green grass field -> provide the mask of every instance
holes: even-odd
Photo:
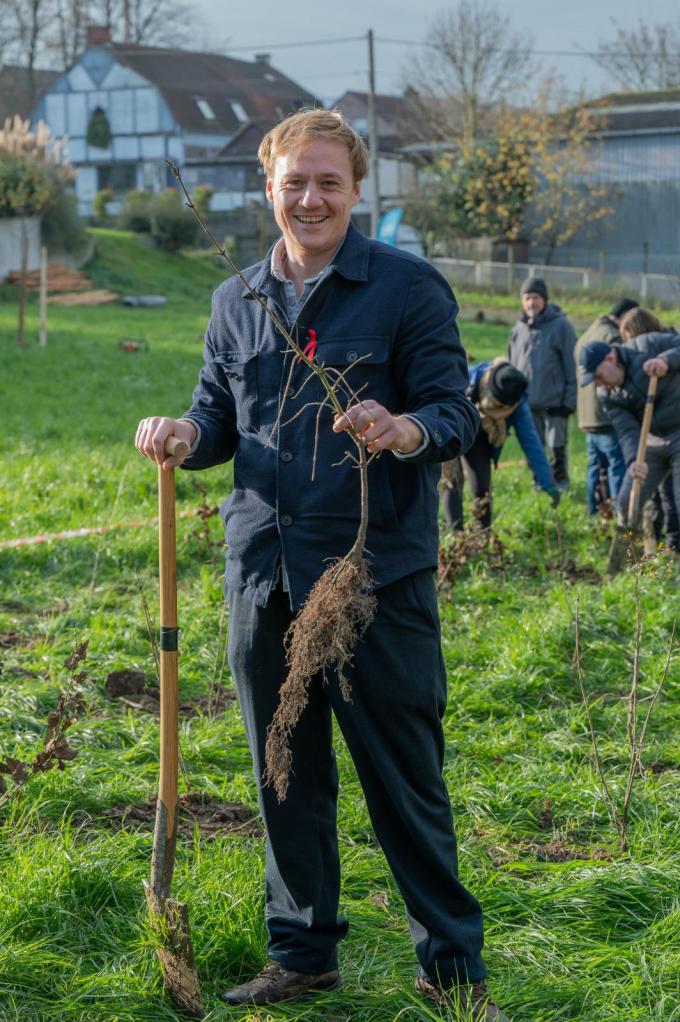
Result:
[[[584,671],[607,774],[616,797],[621,798],[626,766],[626,709],[635,631],[634,571],[605,583],[607,530],[593,529],[584,512],[584,447],[574,429],[571,458],[573,486],[556,516],[543,495],[534,491],[513,439],[495,478],[495,528],[506,548],[501,568],[473,556],[441,607],[449,689],[446,771],[459,838],[462,876],[485,907],[490,987],[514,1022],[680,1022],[680,668],[675,660],[651,721],[643,771],[632,798],[629,851],[621,853],[593,767],[588,731],[573,666],[575,602],[580,599]],[[176,1018],[164,994],[145,921],[142,880],[149,872],[151,833],[133,826],[114,830],[104,811],[144,802],[154,795],[157,773],[157,717],[107,699],[103,683],[112,669],[139,669],[156,682],[141,593],[156,613],[156,530],[142,527],[0,551],[0,757],[34,758],[67,675],[63,662],[76,641],[88,639],[87,713],[70,731],[78,756],[66,769],[36,776],[0,805],[0,1022],[153,1022]],[[117,232],[97,232],[97,257],[87,270],[96,285],[124,292],[161,292],[169,298],[163,310],[50,307],[49,345],[37,348],[37,305],[29,305],[26,350],[15,348],[16,292],[0,291],[1,401],[4,440],[0,481],[0,541],[46,532],[143,520],[155,516],[156,472],[132,448],[137,420],[150,413],[180,414],[190,401],[212,289],[223,274],[212,258],[162,255]],[[341,785],[339,823],[343,868],[342,908],[351,924],[340,956],[345,985],[340,993],[268,1010],[229,1009],[216,999],[221,989],[248,976],[264,963],[261,837],[232,834],[209,840],[195,830],[179,840],[174,893],[189,904],[198,969],[212,1020],[367,1022],[440,1019],[413,991],[414,964],[401,901],[372,832],[353,766],[338,738]],[[191,703],[222,677],[221,540],[218,516],[202,523],[193,515],[178,521],[182,700]],[[237,705],[232,700],[214,719],[202,712],[182,720],[182,790],[256,807],[256,793]],[[660,679],[673,621],[680,611],[674,565],[662,556],[638,572],[643,620],[641,695],[649,696]],[[219,504],[230,488],[230,468],[222,466],[201,474],[178,474],[178,511]],[[508,327],[462,321],[464,345],[479,358],[504,352]],[[150,350],[129,355],[117,345],[120,337],[146,340]],[[464,314],[473,314],[478,296],[461,295]]]

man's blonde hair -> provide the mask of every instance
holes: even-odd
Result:
[[[258,158],[268,178],[273,178],[275,160],[279,156],[303,149],[316,140],[336,141],[347,147],[353,172],[354,182],[357,183],[367,176],[369,167],[368,151],[365,143],[359,134],[345,119],[338,109],[328,110],[316,108],[302,108],[274,127],[263,137],[258,150]]]

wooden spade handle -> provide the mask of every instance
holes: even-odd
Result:
[[[165,454],[169,456],[175,456],[181,459],[186,458],[190,449],[190,445],[186,442],[173,435],[167,438],[165,442]]]
[[[165,470],[158,464],[159,538],[160,623],[160,770],[156,822],[154,837],[151,886],[156,896],[169,897],[174,866],[178,788],[179,739],[178,730],[178,639],[177,616],[175,487],[175,468]],[[166,441],[165,454],[183,457],[188,453],[189,445],[173,436]]]
[[[648,438],[650,431],[658,380],[658,376],[650,376],[647,395],[637,450],[636,461],[641,463],[645,462]],[[633,479],[629,500],[628,511],[628,525],[634,524],[638,516],[640,494],[643,482],[638,476]]]

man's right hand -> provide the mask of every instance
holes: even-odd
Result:
[[[135,444],[140,453],[151,460],[162,465],[164,469],[170,469],[180,464],[183,459],[175,457],[166,457],[164,449],[167,438],[172,435],[192,446],[198,432],[191,420],[183,419],[177,420],[172,418],[155,416],[141,420],[138,426],[135,440]]]
[[[644,481],[649,473],[648,465],[644,462],[633,461],[630,466],[630,473],[633,478],[638,478]]]

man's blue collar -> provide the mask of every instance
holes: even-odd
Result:
[[[368,281],[368,267],[370,255],[370,242],[351,222],[343,243],[333,261],[333,270],[349,280],[358,281]],[[279,293],[279,282],[271,272],[271,257],[276,241],[263,260],[259,270],[251,282],[253,289],[266,295],[274,296]],[[243,290],[243,296],[248,296],[249,292],[247,288]]]

